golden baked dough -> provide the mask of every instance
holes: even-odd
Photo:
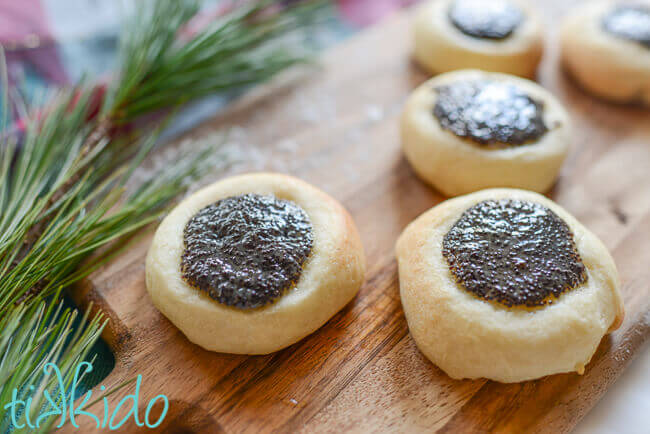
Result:
[[[442,74],[426,82],[415,90],[406,103],[401,120],[401,138],[403,151],[419,177],[447,196],[453,196],[493,187],[512,187],[544,192],[551,188],[568,153],[571,134],[571,128],[569,116],[557,99],[547,91],[533,82],[509,75],[472,70],[464,70]],[[464,80],[490,80],[511,84],[543,104],[543,118],[548,130],[535,141],[521,145],[499,147],[483,146],[468,138],[460,137],[448,130],[442,128],[433,111],[438,97],[435,88]]]
[[[461,69],[474,68],[490,71],[507,73],[530,78],[534,77],[542,55],[543,45],[541,26],[535,14],[525,2],[517,0],[508,0],[524,14],[522,20],[510,35],[502,39],[490,39],[471,36],[462,32],[450,21],[449,10],[455,0],[435,0],[427,2],[417,10],[414,25],[414,59],[432,74]],[[486,8],[486,2],[478,8]]]
[[[611,12],[617,3],[610,1],[589,2],[574,9],[563,21],[561,31],[562,62],[569,73],[581,87],[599,97],[612,101],[625,103],[629,102],[650,105],[650,48],[635,41],[626,39],[606,31],[603,27],[602,21],[607,14]],[[650,9],[650,2],[644,4]]]
[[[490,189],[446,201],[421,215],[404,230],[396,245],[401,299],[411,335],[424,355],[453,378],[486,378],[503,382],[519,382],[557,373],[576,371],[581,374],[605,334],[619,326],[623,317],[623,306],[619,290],[618,274],[612,257],[600,240],[560,206],[538,194],[517,189]],[[573,234],[576,249],[586,270],[587,281],[561,294],[552,304],[536,308],[521,306],[508,307],[495,301],[487,301],[473,294],[457,283],[442,252],[443,238],[466,210],[485,200],[511,199],[531,202],[543,205],[564,221]]]
[[[227,178],[195,193],[180,203],[162,222],[156,232],[146,260],[146,285],[154,305],[193,342],[211,351],[241,354],[265,354],[279,350],[296,342],[318,329],[354,297],[363,282],[365,270],[365,256],[357,230],[350,216],[337,201],[309,184],[295,178],[278,174],[258,173]],[[313,241],[310,254],[296,284],[271,304],[264,307],[246,310],[228,306],[212,299],[204,292],[188,285],[181,275],[180,263],[184,248],[183,232],[187,223],[198,211],[222,199],[248,193],[254,193],[291,201],[303,209],[311,221]]]

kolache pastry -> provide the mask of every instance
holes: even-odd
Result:
[[[404,230],[396,245],[401,299],[411,335],[424,355],[453,378],[485,378],[503,382],[519,382],[557,373],[583,372],[604,335],[618,327],[624,316],[617,271],[613,260],[603,243],[559,205],[536,193],[514,189],[489,189],[446,201],[421,215]]]
[[[492,187],[511,187],[543,192],[551,188],[568,153],[571,134],[570,120],[566,111],[553,95],[533,82],[509,75],[472,70],[463,70],[440,75],[419,86],[407,100],[401,119],[401,137],[403,151],[418,176],[447,196],[454,196]]]
[[[530,78],[534,77],[543,52],[543,41],[540,22],[525,2],[514,0],[435,0],[426,3],[417,10],[414,25],[414,57],[416,62],[433,74],[468,68],[475,68],[490,71],[507,73]]]
[[[588,3],[578,7],[564,19],[561,30],[562,61],[566,69],[582,88],[599,97],[619,103],[636,103],[650,106],[650,2],[617,3],[606,1]]]
[[[365,255],[355,224],[342,206],[327,194],[296,178],[277,174],[259,173],[228,178],[198,191],[183,201],[162,221],[155,234],[146,259],[146,285],[154,305],[195,344],[212,351],[241,354],[267,354],[291,345],[318,329],[354,297],[363,282],[365,270]]]

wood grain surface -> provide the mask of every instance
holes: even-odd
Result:
[[[611,105],[586,96],[559,68],[554,27],[572,1],[544,1],[543,17],[550,33],[539,80],[567,105],[575,124],[574,145],[555,189],[549,194],[602,239],[613,254],[620,272],[627,315],[621,328],[604,339],[584,374],[553,375],[536,381],[508,385],[487,381],[454,381],[421,355],[410,337],[400,303],[393,243],[409,221],[445,198],[418,180],[400,152],[397,119],[406,96],[427,77],[410,60],[409,10],[338,45],[323,55],[322,66],[286,84],[260,90],[235,103],[228,111],[192,132],[194,137],[209,137],[225,125],[239,125],[236,138],[247,150],[248,164],[238,164],[231,172],[267,169],[293,174],[325,190],[343,203],[357,222],[369,263],[366,281],[357,297],[317,332],[289,348],[267,356],[252,357],[210,353],[192,344],[154,308],[145,290],[144,258],[152,233],[144,234],[131,250],[100,271],[76,291],[75,297],[83,306],[92,300],[112,318],[105,336],[117,356],[116,368],[102,384],[111,385],[142,374],[140,415],[149,400],[162,392],[170,398],[171,408],[160,429],[170,432],[551,432],[567,432],[590,409],[620,373],[650,334],[650,112],[637,108]],[[123,390],[109,399],[111,409],[128,392]],[[84,432],[92,432],[92,420],[80,419]],[[137,427],[130,421],[122,428],[130,433]]]

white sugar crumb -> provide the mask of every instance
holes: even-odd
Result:
[[[363,132],[358,128],[353,128],[348,130],[344,133],[344,137],[345,141],[352,144],[357,143],[361,140],[363,136]]]
[[[299,145],[295,140],[289,139],[285,139],[283,140],[282,140],[276,144],[276,149],[282,152],[289,153],[295,153],[298,149]]]
[[[297,92],[292,101],[288,101],[288,105],[296,111],[299,120],[305,123],[314,124],[333,121],[337,120],[337,108],[335,100],[329,94],[318,92]]]
[[[166,145],[152,153],[134,173],[128,184],[128,192],[132,193],[145,182],[161,174],[165,174],[185,160],[207,148],[212,149],[201,163],[208,170],[199,181],[190,175],[181,181],[187,189],[187,195],[195,191],[209,183],[219,179],[227,168],[245,162],[250,163],[255,155],[255,148],[245,149],[246,135],[243,129],[234,128],[228,133],[220,132],[203,137],[186,139]]]
[[[289,400],[291,404],[296,405],[298,404],[298,401],[296,399],[292,398]]]
[[[222,153],[228,154],[229,168],[225,172],[222,165],[219,171],[217,168],[202,179],[198,185],[193,185],[190,192],[195,191],[206,185],[228,176],[239,173],[259,171],[274,171],[284,173],[293,173],[304,163],[294,156],[300,147],[300,143],[292,139],[283,139],[274,144],[256,143],[246,129],[240,126],[235,126],[227,132],[225,142],[221,147]],[[200,140],[218,140],[223,134],[219,132],[212,132]]]
[[[381,121],[384,117],[384,112],[383,108],[377,105],[367,105],[365,109],[366,115],[367,120],[373,123]]]
[[[326,191],[335,190],[343,184],[356,184],[362,177],[358,167],[372,160],[375,152],[370,142],[369,132],[401,111],[402,100],[385,105],[373,95],[365,96],[363,89],[359,89],[358,99],[365,101],[357,106],[354,112],[343,110],[338,89],[331,83],[324,82],[324,86],[289,86],[280,80],[274,91],[270,86],[266,93],[251,96],[251,107],[241,125],[229,127],[225,132],[203,129],[200,137],[170,144],[157,150],[152,158],[148,159],[145,169],[136,171],[141,180],[174,166],[199,143],[223,143],[212,157],[214,167],[202,178],[189,183],[188,195],[209,184],[229,176],[248,172],[269,171],[309,178],[310,173],[320,174],[327,167],[331,167],[337,175],[321,179],[319,186]],[[307,81],[320,80],[318,71],[310,70],[309,74],[293,79]],[[342,148],[347,149],[344,159],[336,152],[332,153],[328,150]],[[313,129],[325,132],[325,137],[312,137]],[[315,146],[318,152],[304,152],[305,147],[311,150]],[[288,136],[286,127],[294,133]]]

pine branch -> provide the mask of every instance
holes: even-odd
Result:
[[[229,90],[263,81],[289,66],[307,60],[304,56],[278,43],[279,38],[310,23],[323,3],[310,1],[296,7],[262,14],[273,1],[237,2],[239,6],[220,17],[185,43],[180,43],[177,38],[183,27],[198,12],[198,3],[194,0],[144,0],[137,3],[137,12],[128,23],[129,32],[125,32],[120,45],[120,73],[107,93],[103,86],[95,87],[80,86],[72,93],[60,98],[57,110],[75,110],[71,125],[86,131],[78,151],[77,163],[66,177],[65,182],[60,182],[41,207],[43,217],[54,209],[56,204],[80,178],[83,169],[90,163],[98,148],[117,138],[127,130],[124,125],[164,108],[170,108],[220,90]],[[41,147],[63,133],[56,128],[68,128],[67,135],[75,134],[70,125],[43,125]],[[44,218],[30,228],[19,258],[23,257],[44,230]],[[103,109],[96,114],[97,98],[103,98]],[[52,119],[60,119],[60,112]]]
[[[66,380],[66,388],[78,362],[85,359],[91,346],[99,337],[103,325],[100,315],[89,322],[84,319],[81,334],[72,335],[72,322],[78,314],[74,311],[57,309],[60,290],[84,278],[125,249],[125,240],[139,229],[157,219],[165,211],[171,200],[192,181],[210,169],[219,169],[214,163],[218,159],[217,144],[207,144],[199,147],[190,155],[180,159],[174,167],[149,177],[133,192],[125,196],[125,186],[135,167],[139,165],[155,139],[153,135],[140,146],[141,151],[130,163],[115,168],[109,176],[99,176],[90,169],[83,172],[83,177],[56,202],[56,211],[50,214],[41,234],[21,260],[15,261],[15,253],[22,245],[32,223],[38,219],[38,212],[24,213],[22,222],[1,218],[0,234],[7,234],[1,224],[11,225],[17,229],[18,236],[6,236],[0,247],[0,432],[6,432],[8,422],[4,407],[11,399],[11,394],[16,387],[22,397],[31,396],[34,402],[33,409],[41,409],[46,403],[38,391],[48,390],[53,395],[56,387],[42,371],[47,362],[56,362]],[[0,169],[0,196],[9,209],[18,209],[22,198],[14,192],[28,190],[33,180],[18,176],[18,172],[33,173],[40,162],[50,160],[46,154],[55,153],[67,161],[71,155],[59,154],[54,144],[47,147],[24,148],[21,152],[31,152],[32,159],[17,172]],[[1,167],[8,167],[7,159],[17,155],[14,146],[0,147]],[[55,421],[47,419],[41,428],[46,431]],[[65,185],[67,181],[64,177],[49,186]],[[37,196],[29,198],[32,203],[42,201]],[[101,255],[91,255],[102,247]],[[41,291],[25,297],[37,288]],[[55,111],[45,116],[57,116]],[[26,142],[34,140],[28,136]]]
[[[317,13],[326,3],[322,1],[307,1],[289,8],[273,8],[274,1],[234,1],[232,9],[225,11],[208,25],[184,42],[179,41],[178,36],[198,10],[197,2],[192,0],[160,0],[154,1],[139,1],[139,12],[129,26],[133,31],[126,35],[121,44],[121,62],[119,86],[113,86],[109,90],[103,113],[117,124],[128,123],[148,113],[175,106],[212,93],[225,90],[231,91],[266,80],[285,68],[309,60],[303,48],[287,40],[288,35],[298,32],[314,21]]]
[[[36,300],[29,305],[14,306],[7,314],[0,317],[0,383],[0,402],[3,406],[12,400],[14,390],[18,391],[15,398],[24,400],[31,396],[32,402],[30,418],[34,423],[39,418],[35,412],[47,407],[48,403],[46,393],[54,399],[56,406],[61,403],[58,381],[51,369],[47,369],[48,363],[56,362],[61,372],[61,377],[66,388],[70,388],[77,364],[86,359],[92,346],[99,337],[107,322],[100,313],[88,321],[88,317],[82,318],[81,325],[75,333],[73,327],[78,315],[77,311],[62,308],[60,303],[47,303],[42,300]],[[17,432],[9,413],[0,413],[0,432]],[[41,421],[39,426],[28,431],[35,432],[48,432],[57,420],[53,417]],[[21,413],[20,424],[25,424],[25,415]]]
[[[57,385],[41,370],[49,362],[57,362],[68,389],[77,362],[86,359],[105,324],[100,315],[82,321],[83,325],[76,333],[71,330],[77,311],[63,310],[59,303],[61,290],[84,278],[123,251],[130,236],[163,214],[170,203],[186,186],[188,181],[214,169],[218,144],[208,144],[181,158],[174,167],[153,175],[132,193],[127,193],[125,187],[134,171],[154,145],[156,137],[149,124],[138,124],[143,117],[164,109],[170,109],[211,92],[232,89],[266,80],[283,68],[304,60],[295,50],[282,44],[282,36],[299,28],[313,6],[267,11],[268,1],[240,4],[183,43],[178,37],[198,9],[194,0],[142,0],[132,26],[122,40],[120,72],[108,87],[79,84],[75,88],[58,92],[44,109],[26,120],[27,127],[20,144],[7,135],[0,137],[0,431],[6,432],[8,427],[4,411],[14,389],[23,397],[30,396],[36,404],[31,408],[42,409],[45,389],[53,393]],[[51,418],[44,421],[38,431],[49,431],[55,421]]]

